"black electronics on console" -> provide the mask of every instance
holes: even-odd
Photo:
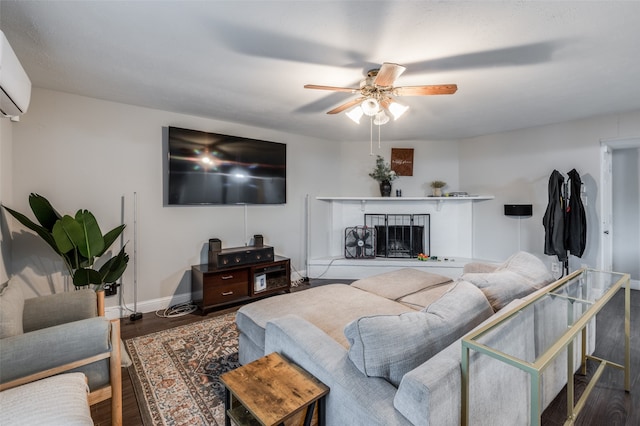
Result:
[[[216,238],[213,238],[209,240],[209,252],[218,252],[222,250],[222,244],[220,239]]]
[[[208,263],[219,269],[228,267],[266,262],[270,262],[274,260],[274,251],[273,247],[262,245],[263,240],[261,234],[254,236],[254,246],[239,247],[222,249],[220,239],[214,238],[209,240]],[[259,240],[260,244],[256,244]]]

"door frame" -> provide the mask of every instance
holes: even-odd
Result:
[[[613,211],[612,160],[613,151],[619,149],[640,148],[640,136],[636,137],[601,139],[601,177],[600,181],[601,217],[601,244],[600,269],[607,271],[611,271],[613,262],[613,225],[612,221]],[[640,290],[640,285],[638,280],[632,280],[632,288]]]

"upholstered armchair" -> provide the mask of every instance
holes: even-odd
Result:
[[[9,282],[0,293],[0,390],[8,389],[36,380],[68,371],[79,371],[86,375],[90,391],[88,400],[91,405],[111,398],[112,425],[120,425],[122,420],[121,355],[119,320],[109,320],[100,314],[104,313],[103,303],[93,290],[86,289],[27,299],[23,299],[22,290],[14,283]]]

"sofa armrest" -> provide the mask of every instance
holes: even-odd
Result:
[[[80,289],[82,290],[72,291],[25,299],[23,318],[23,328],[25,333],[62,324],[94,317],[98,315],[97,308],[97,299],[96,292],[90,289]]]
[[[460,341],[456,341],[433,357],[405,375],[401,382],[394,400],[394,406],[415,425],[458,426],[461,422],[461,367],[460,363],[461,353]]]
[[[314,325],[302,318],[294,315],[287,315],[268,322],[266,328],[265,353],[278,352],[310,373],[330,388],[326,404],[327,424],[343,424],[368,426],[373,424],[396,425],[411,425],[393,406],[393,398],[397,390],[393,385],[383,379],[364,376],[349,360],[346,349]]]
[[[458,340],[413,370],[404,375],[394,401],[395,408],[416,425],[456,426],[461,424],[461,398],[462,376],[461,359],[462,349],[461,340]],[[486,426],[526,424],[529,418],[529,375],[523,371],[476,351],[470,350],[469,373],[470,381],[469,396],[470,400],[469,413],[474,425]],[[498,327],[484,343],[499,350],[522,359],[531,359],[534,352],[533,337],[534,314],[530,311],[520,314],[506,326]],[[474,330],[484,326],[495,319],[507,314],[521,304],[522,300],[515,300],[479,325]]]
[[[6,383],[24,377],[106,353],[111,351],[111,325],[109,320],[103,317],[96,317],[88,319],[77,321],[2,339],[0,354],[0,383]],[[109,359],[102,359],[78,369],[87,375],[91,390],[109,383]]]

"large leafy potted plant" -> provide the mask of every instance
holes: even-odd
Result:
[[[105,284],[111,284],[117,281],[125,271],[129,258],[123,247],[117,255],[110,258],[97,269],[93,268],[96,263],[123,232],[125,225],[120,225],[103,235],[93,214],[87,210],[78,210],[74,217],[67,215],[62,216],[56,211],[45,197],[32,193],[29,197],[29,204],[39,224],[32,221],[23,214],[4,206],[6,210],[22,224],[36,233],[60,256],[73,280],[73,284],[78,287],[90,286],[96,290],[102,290]]]

